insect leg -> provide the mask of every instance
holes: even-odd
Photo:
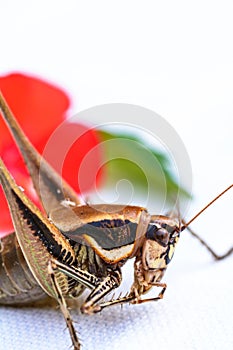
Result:
[[[62,294],[62,292],[58,282],[56,278],[55,272],[53,268],[51,261],[48,266],[48,273],[49,273],[56,297],[60,307],[60,309],[65,319],[67,327],[68,327],[70,335],[72,340],[73,348],[75,350],[80,350],[80,346],[81,346],[73,324],[66,302]]]
[[[233,253],[233,247],[230,248],[227,252],[222,255],[218,255],[201,237],[194,232],[191,228],[187,227],[186,229],[188,230],[191,235],[198,239],[200,243],[206,247],[206,248],[212,255],[216,260],[220,260],[225,258],[229,256],[229,255]]]
[[[98,304],[98,306],[100,309],[99,311],[107,307],[112,306],[119,304],[121,305],[127,303],[133,303],[134,300],[135,302],[135,296],[130,294],[123,297],[120,297],[116,299],[114,299]]]
[[[141,299],[139,294],[139,297],[135,297],[134,301],[132,301],[132,304],[141,304],[147,302],[153,301],[157,301],[161,299],[163,299],[163,297],[167,287],[166,283],[155,282],[150,284],[153,286],[160,287],[162,287],[162,289],[160,293],[159,293],[157,297],[149,298],[145,299]]]
[[[102,309],[96,303],[103,297],[107,294],[111,292],[112,290],[120,285],[122,277],[121,276],[121,272],[120,268],[115,269],[109,271],[109,275],[102,279],[102,280],[93,275],[88,272],[72,266],[72,267],[67,266],[67,265],[55,260],[53,260],[55,267],[60,271],[73,278],[85,286],[89,288],[93,289],[80,310],[84,313],[91,314],[91,313],[100,311]]]
[[[135,304],[141,304],[146,302],[157,301],[164,298],[163,297],[163,296],[167,287],[168,286],[164,283],[154,283],[153,286],[161,287],[163,288],[157,297],[152,298],[142,299],[139,297],[141,296],[136,294],[138,293],[131,293],[123,297],[120,297],[116,299],[111,300],[98,304],[98,311],[100,311],[105,308],[111,306],[113,306],[119,304],[121,305],[126,303]]]
[[[120,285],[122,277],[120,268],[114,269],[109,270],[109,275],[101,279],[100,279],[86,271],[80,269],[73,266],[69,266],[54,259],[52,260],[53,264],[55,270],[55,268],[59,271],[71,277],[76,280],[80,283],[89,288],[93,289],[92,291],[81,308],[81,312],[88,314],[99,312],[102,309],[100,305],[96,303],[107,294]]]
[[[87,271],[85,271],[72,265],[73,266],[69,266],[55,259],[52,259],[54,270],[55,268],[59,271],[76,280],[88,288],[93,289],[100,283],[100,279]]]
[[[95,313],[101,311],[100,305],[96,303],[106,295],[110,293],[113,289],[117,288],[120,284],[122,279],[122,276],[120,268],[117,268],[117,269],[109,271],[109,275],[104,278],[96,287],[87,298],[85,302],[81,308],[82,313],[90,314]]]
[[[111,284],[111,280],[112,278],[114,283],[114,276],[108,276],[104,279],[102,281],[93,275],[86,271],[80,269],[73,266],[68,266],[54,259],[53,260],[54,268],[55,268],[69,276],[77,280],[82,284],[89,288],[93,289],[93,292],[89,296],[81,310],[85,313],[98,312],[104,308],[118,304],[131,303],[133,304],[146,302],[149,301],[155,301],[163,298],[163,295],[166,289],[166,284],[157,282],[152,284],[154,285],[152,286],[163,287],[162,291],[161,291],[157,297],[142,300],[139,295],[144,293],[142,292],[138,292],[135,287],[131,293],[123,297],[121,297],[95,305],[97,301],[101,299],[104,295],[108,294],[111,290],[117,287],[120,283],[117,282],[113,287]],[[105,288],[107,284],[108,288],[106,290]]]

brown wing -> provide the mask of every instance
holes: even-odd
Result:
[[[73,208],[67,208],[59,209],[51,213],[51,219],[54,223],[64,235],[73,241],[88,245],[104,260],[109,263],[115,263],[129,257],[135,249],[135,245],[137,244],[137,236],[145,233],[149,220],[143,221],[139,224],[142,213],[146,213],[144,208],[132,206],[108,205],[96,205],[94,206],[80,206]]]

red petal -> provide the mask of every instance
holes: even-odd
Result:
[[[98,171],[101,160],[100,150],[98,146],[99,142],[94,130],[88,128],[84,125],[66,122],[63,122],[54,132],[48,141],[44,150],[43,155],[48,161],[59,173],[78,193],[82,193],[94,188],[99,181],[102,174]]]
[[[1,211],[1,225],[0,234],[0,238],[14,231],[12,222],[7,203],[5,199],[3,199],[4,196],[2,188],[0,188],[0,193]]]
[[[65,117],[66,112],[70,104],[69,97],[60,89],[40,79],[33,77],[17,73],[13,73],[0,78],[0,89],[12,111],[26,134],[30,136],[30,139],[34,145],[40,140],[41,135],[49,137],[50,133],[56,128]],[[0,131],[1,147],[8,145],[11,140],[4,122],[0,119]]]

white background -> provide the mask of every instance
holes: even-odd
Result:
[[[18,70],[38,75],[63,86],[70,92],[74,100],[72,113],[103,103],[120,102],[137,104],[155,111],[166,119],[176,130],[183,140],[192,162],[194,200],[187,218],[196,212],[219,192],[232,183],[233,175],[232,157],[233,145],[232,136],[233,98],[233,48],[232,44],[233,26],[233,1],[116,1],[25,1],[1,1],[0,20],[1,39],[0,44],[0,74]],[[232,326],[233,322],[232,307],[233,280],[232,275],[232,257],[218,263],[214,262],[205,250],[184,232],[176,255],[165,277],[168,287],[164,300],[159,303],[110,309],[93,317],[78,316],[73,310],[74,318],[78,320],[77,326],[85,349],[135,349],[150,348],[164,350],[173,348],[186,349],[231,349],[233,343]],[[64,329],[64,323],[58,311],[51,309],[30,309],[0,308],[0,348],[19,349],[68,349],[70,344],[68,333]],[[220,252],[232,244],[233,230],[231,224],[233,194],[232,190],[193,224],[196,231],[205,238]]]

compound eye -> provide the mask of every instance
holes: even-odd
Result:
[[[147,232],[146,237],[153,240],[157,241],[160,245],[164,246],[164,247],[168,245],[169,241],[169,236],[170,238],[169,232],[164,228],[159,227],[159,228],[155,225],[154,225],[150,227],[150,228]]]
[[[169,242],[169,236],[170,236],[167,230],[163,228],[159,228],[156,232],[155,230],[155,240],[163,246],[167,246]]]

